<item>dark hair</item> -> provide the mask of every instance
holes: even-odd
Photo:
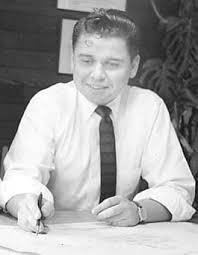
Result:
[[[139,40],[139,32],[137,27],[131,17],[124,11],[119,10],[115,9],[110,9],[106,10],[102,8],[100,9],[96,9],[85,17],[81,18],[75,25],[73,30],[72,41],[72,46],[74,51],[77,42],[80,36],[85,33],[90,34],[96,34],[102,37],[120,37],[126,40],[126,41],[131,58],[133,59],[138,52]]]

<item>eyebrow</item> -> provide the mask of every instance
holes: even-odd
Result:
[[[83,53],[79,54],[79,57],[94,57],[92,55],[88,54],[81,54]]]
[[[110,61],[119,62],[123,62],[125,60],[121,58],[109,58]]]
[[[124,59],[122,58],[112,58],[114,57],[110,58],[112,57],[109,58],[104,61],[110,61],[120,63],[124,62]],[[84,58],[84,57],[87,58],[85,57],[90,58],[94,58],[94,56],[90,54],[86,54],[80,53],[79,55],[80,59],[81,57]]]

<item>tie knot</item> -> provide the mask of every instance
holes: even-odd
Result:
[[[107,117],[110,115],[111,111],[112,110],[108,107],[103,105],[99,105],[95,110],[95,112],[101,116],[102,118]]]

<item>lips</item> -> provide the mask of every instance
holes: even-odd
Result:
[[[109,87],[102,85],[88,84],[86,84],[87,86],[91,88],[97,90],[101,90],[106,89]]]

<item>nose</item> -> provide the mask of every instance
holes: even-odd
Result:
[[[100,63],[98,63],[94,65],[92,71],[91,70],[91,74],[90,76],[92,80],[97,81],[102,81],[104,80],[106,76],[104,68],[102,64]]]

